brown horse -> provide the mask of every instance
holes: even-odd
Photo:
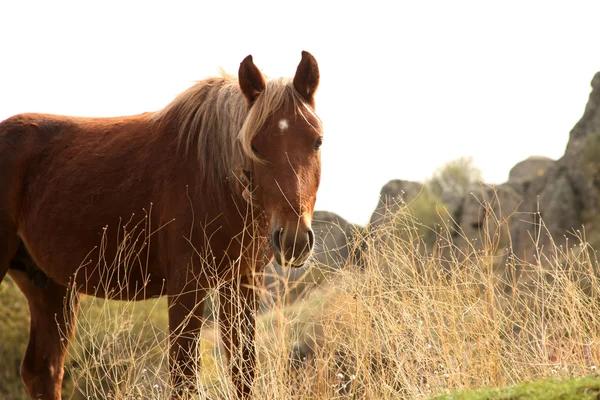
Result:
[[[237,79],[225,75],[200,81],[158,112],[117,118],[85,118],[38,114],[19,114],[0,123],[0,282],[8,271],[27,298],[31,314],[30,338],[21,368],[22,378],[32,398],[60,400],[66,345],[72,334],[80,293],[103,297],[135,300],[167,295],[169,300],[170,358],[172,384],[189,389],[198,363],[189,356],[202,323],[204,294],[213,287],[220,291],[219,323],[233,381],[239,398],[251,395],[255,375],[254,314],[257,303],[255,273],[274,257],[280,264],[299,267],[307,260],[314,244],[311,222],[320,176],[321,123],[314,110],[314,95],[320,80],[317,62],[308,52],[304,52],[293,79],[266,80],[249,55],[241,62]],[[106,262],[119,256],[119,230],[136,215],[140,215],[144,234],[133,254],[137,263]]]

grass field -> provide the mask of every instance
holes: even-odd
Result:
[[[258,349],[260,364],[255,389],[259,398],[284,399],[329,399],[336,398],[405,399],[436,397],[440,399],[549,399],[547,393],[570,393],[558,398],[596,398],[600,392],[595,371],[600,361],[600,316],[598,267],[594,252],[581,237],[570,248],[552,247],[528,262],[508,256],[498,237],[505,220],[490,214],[490,231],[468,246],[454,246],[449,223],[436,229],[437,241],[433,248],[422,241],[424,227],[403,209],[367,238],[361,266],[348,265],[338,270],[329,269],[322,281],[291,305],[279,298],[268,302],[267,311],[258,317]],[[167,308],[165,299],[141,302],[112,302],[87,297],[82,307],[75,340],[69,350],[65,398],[120,399],[164,399],[169,393],[166,353]],[[0,398],[24,399],[15,370],[27,336],[26,305],[8,281],[0,284],[0,298],[9,304],[7,317],[0,316],[0,353],[7,362],[0,364],[0,375],[7,385],[0,389]],[[214,321],[208,318],[196,354],[202,366],[197,381],[199,392],[209,398],[232,398]],[[493,390],[452,394],[482,388],[512,387],[499,392]],[[526,387],[517,384],[542,380]]]

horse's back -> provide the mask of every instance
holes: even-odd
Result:
[[[59,153],[55,150],[61,148],[66,149],[72,146],[77,135],[91,127],[118,125],[120,121],[133,117],[118,118],[91,118],[71,117],[47,114],[25,113],[18,114],[0,122],[0,219],[5,218],[9,215],[12,220],[18,218],[19,207],[23,200],[22,196],[27,177],[37,162],[38,166],[41,158],[48,159]]]
[[[103,227],[108,226],[108,234],[104,241],[110,248],[106,253],[115,253],[117,233],[135,213],[134,222],[143,219],[143,208],[149,206],[155,192],[154,182],[149,173],[149,124],[147,115],[111,118],[90,118],[70,117],[42,114],[20,114],[0,123],[0,183],[11,194],[1,197],[0,213],[7,215],[16,225],[18,234],[37,264],[52,278],[64,285],[80,265],[90,260],[95,264],[102,241]]]

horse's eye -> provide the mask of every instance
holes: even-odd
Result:
[[[321,137],[319,137],[316,141],[314,146],[315,150],[319,150],[323,142],[323,138]]]
[[[254,145],[252,143],[251,145],[251,150],[253,151],[254,155],[258,156],[258,152]]]

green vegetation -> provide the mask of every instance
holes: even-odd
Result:
[[[481,172],[473,163],[472,158],[462,157],[447,163],[435,171],[432,177],[426,181],[421,191],[412,199],[406,202],[406,206],[409,212],[403,215],[413,222],[399,220],[400,225],[413,224],[417,227],[417,231],[425,243],[433,244],[439,236],[441,228],[451,216],[452,211],[446,202],[451,199],[464,198],[468,192],[473,189],[473,186],[481,181]],[[397,208],[403,207],[405,203],[399,203]]]
[[[449,205],[445,202],[451,198],[455,198],[456,194],[463,195],[480,176],[480,171],[473,166],[472,159],[468,158],[461,158],[447,163],[436,171],[430,179],[425,182],[418,193],[407,193],[391,200],[386,214],[396,213],[395,223],[397,229],[403,230],[406,225],[414,226],[418,234],[417,238],[427,244],[433,244],[440,233],[440,229],[453,211],[448,209]]]
[[[29,328],[29,312],[26,300],[20,291],[11,279],[7,277],[0,285],[0,302],[2,305],[0,311],[0,361],[0,398],[8,400],[15,399],[23,399],[27,398],[27,393],[21,382],[19,375],[21,361],[27,344]]]
[[[408,241],[410,236],[418,241],[429,244],[434,243],[438,235],[438,231],[442,222],[442,216],[446,215],[446,206],[440,198],[436,195],[425,185],[417,196],[407,203],[400,201],[396,204],[392,204],[392,209],[398,210],[394,219],[394,223],[396,228],[396,232],[402,236],[402,232],[404,232],[403,238]],[[413,226],[416,232],[410,232],[406,230],[406,226]],[[417,232],[416,236],[412,235]]]
[[[472,157],[463,157],[450,161],[444,165],[435,172],[430,180],[428,180],[427,185],[436,196],[441,197],[449,193],[462,197],[467,194],[473,185],[479,183],[482,179],[481,170],[474,165]]]
[[[600,396],[600,378],[596,375],[570,379],[551,379],[528,383],[524,383],[511,387],[500,389],[484,389],[459,393],[453,393],[434,397],[430,400],[597,400]]]

